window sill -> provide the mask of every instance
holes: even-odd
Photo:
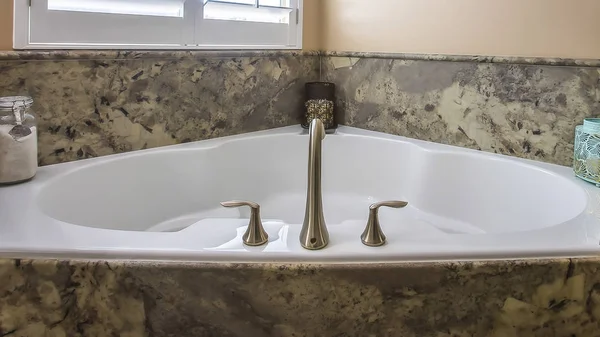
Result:
[[[308,56],[316,56],[321,54],[317,51],[307,51],[295,49],[261,49],[259,50],[52,50],[0,51],[0,60],[55,60],[68,59],[72,60],[89,59],[115,59],[119,60],[136,59],[190,59],[214,57],[269,57],[286,55],[293,56],[303,55]]]

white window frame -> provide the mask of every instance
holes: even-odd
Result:
[[[38,0],[14,0],[14,14],[13,47],[18,50],[47,49],[117,49],[140,50],[227,50],[250,49],[302,49],[303,0],[292,0],[293,9],[290,15],[288,45],[270,44],[253,44],[252,36],[260,36],[262,30],[270,24],[241,21],[233,21],[201,19],[200,24],[194,24],[192,29],[182,30],[181,43],[143,43],[137,44],[125,43],[121,44],[117,43],[110,44],[100,43],[32,43],[30,39],[31,12],[30,1],[40,1]],[[237,37],[229,44],[218,44],[212,43],[194,44],[194,36],[199,38],[202,33],[202,27],[207,25],[216,32],[230,31],[230,36]],[[203,17],[201,0],[191,0],[196,2],[191,4],[186,2],[185,6],[194,6],[195,17],[189,19],[196,20]],[[214,27],[227,26],[227,30],[219,29],[215,31]],[[220,41],[220,37],[215,34],[210,39]],[[154,20],[150,17],[140,17],[139,19]],[[243,25],[242,29],[236,27]],[[135,15],[130,17],[135,19]],[[132,30],[134,35],[136,30]]]

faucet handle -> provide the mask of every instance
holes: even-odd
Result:
[[[236,207],[249,206],[251,210],[250,221],[247,229],[243,237],[243,243],[249,246],[259,246],[264,244],[268,242],[268,235],[264,229],[260,217],[260,205],[254,202],[248,201],[233,200],[231,201],[221,202],[220,204],[224,207],[229,207],[227,208]]]
[[[408,203],[404,201],[399,201],[394,200],[390,201],[385,201],[374,203],[369,206],[369,216],[368,221],[366,227],[361,236],[362,243],[368,246],[380,246],[386,243],[386,237],[383,232],[380,225],[378,217],[378,211],[380,207],[402,208],[408,205]]]

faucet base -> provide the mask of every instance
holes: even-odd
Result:
[[[327,230],[324,221],[319,224],[310,224],[304,225],[300,235],[300,242],[302,247],[309,250],[317,250],[325,248],[329,242],[329,234]]]

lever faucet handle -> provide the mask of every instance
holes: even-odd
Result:
[[[256,203],[249,201],[232,200],[232,201],[221,202],[220,204],[224,207],[229,207],[227,208],[236,207],[249,206],[251,210],[250,221],[247,229],[245,233],[242,238],[243,239],[243,243],[249,246],[259,246],[264,244],[268,242],[268,235],[264,229],[261,221],[260,214],[260,205]]]
[[[393,200],[391,201],[385,201],[371,204],[369,208],[369,216],[368,221],[366,227],[361,236],[361,240],[364,245],[370,246],[374,247],[383,245],[386,241],[386,237],[383,232],[380,225],[378,215],[378,211],[380,207],[402,208],[408,205],[408,203],[404,201],[397,201]]]

